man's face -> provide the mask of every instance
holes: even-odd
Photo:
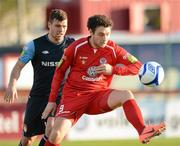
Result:
[[[66,35],[67,27],[67,20],[60,21],[56,19],[55,18],[52,22],[48,22],[49,31],[50,39],[52,39],[51,41],[55,42],[59,42],[63,41],[64,37],[65,33]]]
[[[104,27],[100,26],[102,27],[97,27],[94,33],[92,31],[91,33],[91,37],[93,45],[94,46],[97,48],[101,47],[101,48],[105,47],[109,39],[111,32],[111,27]]]

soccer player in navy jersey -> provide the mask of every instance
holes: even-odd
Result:
[[[61,62],[56,69],[52,82],[50,95],[48,104],[42,115],[45,119],[55,107],[55,103],[60,85],[63,80],[65,72],[70,66],[71,68],[65,83],[62,93],[62,99],[57,109],[55,122],[53,128],[45,145],[46,146],[56,146],[61,143],[64,137],[71,128],[83,114],[91,114],[89,115],[105,113],[122,106],[127,119],[134,127],[138,133],[140,142],[145,143],[149,142],[152,137],[161,134],[165,129],[164,123],[153,125],[145,125],[141,112],[133,94],[130,90],[117,90],[108,88],[114,74],[123,76],[132,75],[137,75],[142,63],[123,48],[119,46],[111,40],[109,40],[112,27],[112,21],[106,15],[94,15],[88,19],[87,25],[90,33],[90,36],[78,40],[74,42],[66,49],[62,58]],[[117,64],[121,64],[121,66],[117,66]]]
[[[65,48],[72,43],[75,39],[65,36],[67,30],[68,24],[68,20],[67,13],[64,11],[59,9],[55,9],[50,12],[48,24],[49,31],[47,34],[35,39],[31,41],[25,45],[21,54],[11,73],[10,80],[6,92],[4,96],[4,100],[8,103],[12,102],[18,98],[16,87],[16,83],[20,75],[21,71],[28,62],[31,61],[34,72],[34,78],[33,85],[30,91],[26,108],[24,122],[23,130],[23,134],[19,144],[19,146],[31,146],[37,136],[45,133],[39,145],[39,146],[43,146],[47,138],[53,124],[53,118],[41,119],[42,113],[48,102],[48,99],[51,87],[50,88],[53,77],[54,71],[62,56]],[[60,99],[61,93],[61,88],[58,92],[56,102],[58,103]],[[62,82],[61,87],[64,86]],[[45,125],[46,122],[46,127]]]

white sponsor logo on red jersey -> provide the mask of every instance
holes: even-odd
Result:
[[[91,77],[95,77],[97,75],[96,70],[96,66],[91,66],[93,67],[89,67],[87,71],[87,74]]]
[[[88,77],[84,75],[82,77],[83,80],[88,81],[94,82],[97,81],[101,81],[102,79],[102,77],[98,77],[94,78],[92,77]]]

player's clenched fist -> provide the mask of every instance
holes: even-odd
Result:
[[[109,64],[103,64],[101,65],[96,67],[96,73],[102,74],[101,73],[105,75],[112,75],[112,71],[113,67]]]
[[[56,110],[57,105],[56,104],[55,102],[48,102],[48,103],[45,109],[42,114],[42,119],[46,119],[50,114],[53,114],[53,116]]]
[[[12,86],[8,87],[8,88],[5,93],[4,97],[4,101],[8,103],[12,103],[15,99],[18,99],[17,91],[15,87],[10,87]]]

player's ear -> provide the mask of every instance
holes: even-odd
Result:
[[[50,29],[51,23],[52,22],[48,21],[48,29]]]
[[[91,36],[93,33],[93,32],[90,28],[89,31]]]

